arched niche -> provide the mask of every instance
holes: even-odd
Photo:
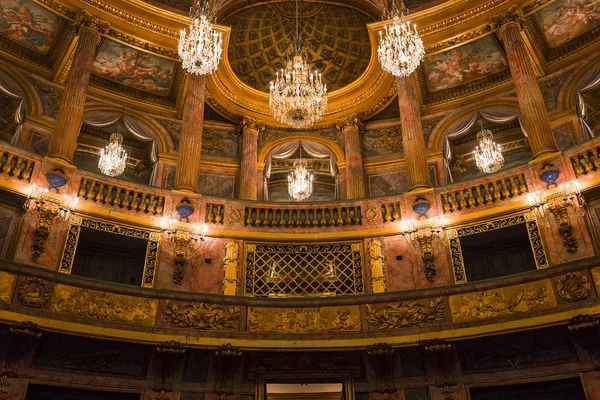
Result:
[[[589,62],[575,72],[572,77],[563,94],[563,103],[566,109],[574,108],[580,124],[583,140],[587,140],[600,134],[600,63],[594,58]]]
[[[0,63],[0,139],[7,142],[17,145],[22,144],[23,137],[22,137],[25,120],[27,114],[31,114],[36,115],[40,107],[40,101],[35,91],[28,81],[13,69],[7,68],[7,66]]]

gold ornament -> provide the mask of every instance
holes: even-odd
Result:
[[[442,297],[438,297],[430,301],[428,305],[414,301],[390,303],[374,311],[371,305],[366,305],[366,319],[368,323],[378,326],[381,329],[395,329],[403,327],[424,325],[429,322],[438,321],[442,319],[444,315],[444,303]]]

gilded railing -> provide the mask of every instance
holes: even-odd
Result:
[[[594,172],[600,169],[600,147],[595,147],[583,150],[575,154],[570,156],[570,159],[575,172],[576,176],[586,175],[592,172]]]
[[[29,159],[6,150],[0,150],[0,172],[5,175],[21,180],[28,181],[30,180],[35,161]]]
[[[90,201],[108,206],[123,208],[132,211],[155,215],[162,215],[165,201],[165,197],[157,194],[136,189],[129,188],[97,180],[98,179],[82,177],[80,182],[80,186],[78,192],[78,197]]]
[[[444,213],[450,213],[464,210],[495,203],[509,199],[523,194],[528,192],[527,183],[523,173],[502,177],[498,179],[462,188],[441,193],[442,204]]]
[[[362,225],[361,209],[360,205],[346,206],[330,206],[303,208],[299,208],[279,207],[275,208],[259,207],[245,207],[245,225],[256,227],[316,227],[337,226],[358,225]]]

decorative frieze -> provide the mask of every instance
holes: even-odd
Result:
[[[361,331],[361,325],[360,308],[357,306],[340,306],[336,307],[287,308],[250,307],[248,312],[247,331],[255,333],[315,333],[344,332]]]
[[[437,297],[428,303],[416,301],[406,301],[393,303],[389,303],[381,307],[375,308],[369,304],[366,305],[366,319],[369,324],[376,326],[380,329],[396,329],[404,327],[424,325],[428,323],[443,320],[445,307],[443,297]]]

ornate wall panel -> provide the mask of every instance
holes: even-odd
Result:
[[[35,88],[41,100],[43,113],[44,115],[55,119],[57,116],[59,103],[62,97],[63,89],[59,87],[47,84],[43,82],[36,79],[32,79],[32,84]]]
[[[249,308],[248,313],[247,329],[249,332],[264,333],[272,332],[293,333],[308,333],[356,331],[361,331],[361,319],[359,306],[340,306],[336,307],[318,307],[297,309],[291,308],[263,308],[257,307]]]
[[[572,123],[568,122],[554,128],[553,129],[553,133],[558,149],[562,151],[573,146],[576,141]]]
[[[198,178],[198,192],[204,195],[229,198],[233,198],[235,193],[235,176],[222,174],[209,174],[201,173]]]
[[[362,242],[348,242],[316,245],[284,244],[278,245],[251,243],[245,243],[245,294],[249,296],[265,297],[270,296],[302,296],[334,294],[355,294],[364,292],[363,279],[363,273]]]
[[[37,154],[43,156],[47,155],[51,138],[50,134],[43,133],[32,129],[29,134],[27,147]]]
[[[369,189],[369,196],[374,197],[396,195],[406,192],[409,188],[408,178],[405,171],[397,171],[393,172],[385,172],[369,174],[367,178]],[[438,168],[437,164],[428,164],[430,181],[434,187],[439,185],[438,174]]]
[[[235,131],[222,129],[209,128],[205,126],[203,129],[202,140],[202,157],[209,156],[214,156],[232,158],[237,158],[238,154],[238,136]]]

